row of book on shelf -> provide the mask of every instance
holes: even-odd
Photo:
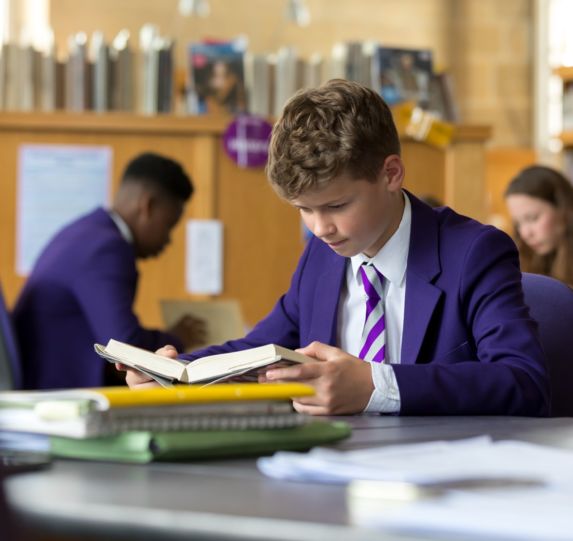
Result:
[[[374,42],[352,42],[336,44],[328,59],[316,54],[307,59],[301,58],[294,47],[284,47],[272,54],[255,53],[248,50],[246,40],[219,41],[209,40],[188,44],[186,50],[186,65],[180,69],[175,65],[175,41],[161,35],[154,25],[145,25],[140,31],[138,48],[134,47],[128,32],[123,30],[108,44],[101,32],[95,32],[89,40],[83,32],[69,37],[66,57],[60,60],[53,45],[46,51],[40,52],[31,47],[7,43],[3,45],[0,57],[0,109],[12,111],[124,111],[145,114],[170,113],[196,114],[224,112],[233,114],[250,113],[266,117],[279,115],[286,101],[300,88],[314,87],[329,79],[342,78],[360,82],[378,91],[390,106],[404,102],[412,102],[442,120],[453,122],[458,120],[450,76],[446,73],[435,73],[431,50],[387,47]]]

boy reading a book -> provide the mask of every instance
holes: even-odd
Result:
[[[314,237],[308,242],[287,292],[268,315],[244,338],[182,357],[189,360],[213,354],[244,349],[273,342],[315,358],[318,362],[266,370],[265,381],[300,381],[315,387],[316,395],[294,400],[297,411],[313,414],[349,414],[363,412],[397,413],[410,415],[489,414],[542,416],[548,413],[548,379],[535,324],[524,305],[517,251],[511,239],[501,231],[459,215],[449,208],[432,209],[403,188],[404,166],[400,156],[400,142],[389,108],[375,92],[351,81],[334,80],[318,88],[301,91],[289,101],[273,130],[267,171],[271,183],[279,195],[296,207]],[[127,380],[131,386],[146,384],[149,378],[130,369]],[[164,348],[158,352],[170,356],[176,355],[174,348]]]

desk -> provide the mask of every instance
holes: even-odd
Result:
[[[36,531],[55,536],[59,539],[162,540],[188,539],[199,540],[346,541],[381,541],[395,539],[405,541],[411,538],[358,528],[350,525],[344,487],[323,485],[282,482],[266,478],[256,470],[254,458],[177,464],[128,465],[58,460],[51,469],[12,477],[7,483],[8,498],[27,524]],[[354,426],[353,436],[335,447],[347,450],[389,444],[419,442],[440,439],[448,440],[487,434],[496,439],[515,439],[573,449],[573,418],[538,419],[507,417],[363,417],[344,418]],[[32,539],[45,539],[38,535]]]

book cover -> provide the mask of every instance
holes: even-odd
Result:
[[[274,80],[273,113],[277,117],[281,115],[283,108],[286,103],[303,85],[304,66],[304,61],[300,58],[296,49],[292,47],[281,47],[277,52],[275,60]]]
[[[136,62],[134,53],[130,45],[130,36],[128,30],[122,30],[115,37],[109,50],[110,70],[110,101],[112,110],[123,111],[133,111],[135,107],[134,88],[135,75],[136,71]]]
[[[109,48],[105,42],[103,32],[93,32],[90,48],[91,87],[92,102],[92,110],[99,112],[104,112],[110,109],[111,96],[110,95],[111,87],[110,74],[111,70]]]
[[[267,54],[258,54],[250,53],[245,55],[244,69],[245,81],[248,103],[248,110],[250,114],[261,116],[266,118],[270,116],[272,112],[273,70],[272,66]]]
[[[453,123],[459,123],[460,117],[454,92],[454,87],[451,75],[448,73],[433,73],[430,84],[430,91],[429,102],[427,106],[427,110],[435,114],[442,121]]]
[[[562,130],[567,131],[573,130],[573,81],[563,81],[562,108]]]
[[[164,39],[159,43],[158,58],[158,77],[157,108],[157,113],[169,113],[173,111],[174,91],[174,62],[173,58],[174,48],[174,43],[172,40]]]
[[[244,79],[244,68],[243,63],[244,45],[238,41],[214,42],[192,43],[189,47],[189,59],[190,81],[197,98],[198,113],[229,113],[233,114],[245,112],[247,107]]]
[[[78,439],[50,437],[53,456],[81,459],[142,463],[154,461],[172,461],[260,455],[269,454],[281,450],[307,450],[313,446],[331,443],[348,437],[352,432],[348,423],[314,420],[303,425],[284,429],[256,430],[232,430],[152,433],[147,431],[128,432],[115,436],[98,438]]]
[[[81,112],[87,110],[87,90],[88,86],[87,81],[88,64],[87,59],[87,36],[83,33],[79,33],[68,38],[69,55],[67,60],[65,74],[65,103],[66,109],[76,112]]]
[[[56,83],[56,59],[53,51],[49,51],[41,56],[40,63],[40,101],[39,106],[40,110],[47,112],[51,112],[56,110],[57,103],[56,100],[56,92],[57,88]]]
[[[433,70],[432,51],[423,49],[414,49],[378,47],[377,54],[377,66],[378,90],[380,94],[389,106],[402,102],[411,101],[423,108],[427,108],[430,98],[430,86]]]

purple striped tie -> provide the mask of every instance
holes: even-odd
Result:
[[[386,345],[384,305],[382,297],[383,285],[384,276],[371,264],[363,264],[360,268],[361,275],[364,289],[367,297],[366,302],[366,311],[364,328],[363,330],[359,358],[369,362],[384,362]]]

